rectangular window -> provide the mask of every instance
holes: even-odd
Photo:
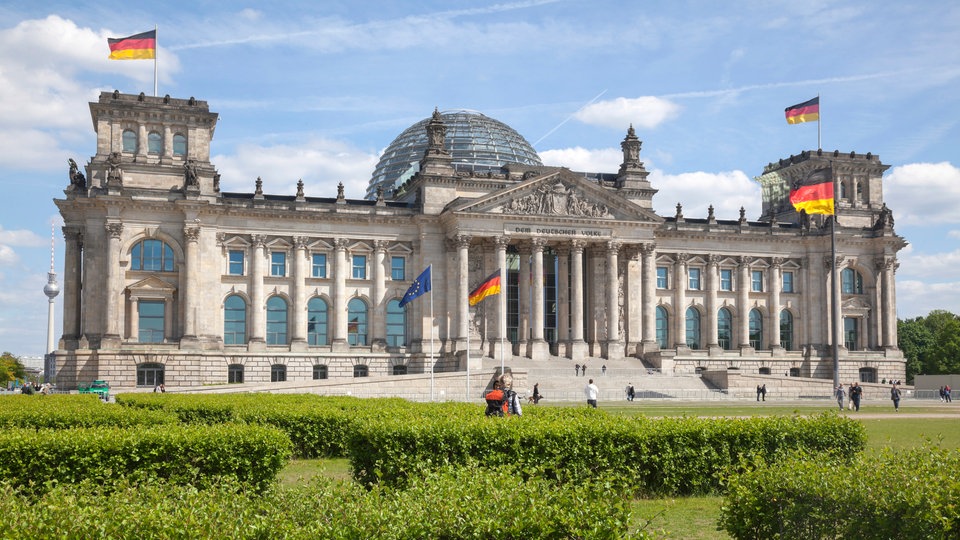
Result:
[[[701,290],[701,270],[698,268],[690,268],[688,271],[689,283],[688,288],[691,290]]]
[[[656,271],[657,275],[657,289],[668,289],[668,267],[657,267]]]
[[[782,292],[787,293],[794,293],[794,277],[793,272],[787,271],[783,272],[782,279]]]
[[[751,290],[754,292],[763,292],[763,271],[751,271]]]
[[[228,254],[228,271],[229,275],[244,275],[244,251],[240,250],[230,250]]]
[[[162,301],[150,301],[140,300],[138,304],[139,317],[138,321],[139,329],[138,341],[141,343],[162,343],[164,340],[164,321],[165,303]]]
[[[352,259],[352,277],[355,279],[366,279],[367,273],[366,265],[367,257],[364,255],[354,255]]]
[[[286,256],[285,252],[271,252],[271,268],[270,275],[273,276],[282,277],[286,275]]]
[[[732,275],[732,270],[728,269],[720,269],[720,290],[725,291],[732,291],[732,282],[733,284]]]
[[[391,280],[405,280],[405,258],[398,256],[392,256],[391,259]]]
[[[312,265],[311,276],[317,278],[327,278],[327,259],[326,254],[312,254]]]

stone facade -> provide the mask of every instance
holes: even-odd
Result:
[[[679,374],[719,370],[825,378],[833,377],[831,298],[840,297],[844,331],[838,357],[842,380],[904,378],[904,361],[897,347],[894,275],[898,250],[904,245],[882,200],[882,162],[874,155],[807,152],[767,166],[758,180],[764,189],[764,215],[757,221],[700,218],[656,214],[651,203],[656,192],[640,159],[640,143],[631,127],[622,143],[624,160],[616,174],[587,174],[546,166],[505,166],[499,173],[457,173],[445,148],[442,121],[428,123],[430,145],[417,173],[388,200],[347,200],[340,185],[334,198],[306,196],[301,182],[295,195],[265,195],[258,177],[252,193],[222,193],[218,173],[208,158],[217,118],[203,101],[127,95],[111,92],[90,105],[98,147],[82,174],[72,168],[64,199],[55,200],[65,221],[64,330],[57,352],[57,383],[66,388],[104,377],[115,386],[181,386],[402,375],[467,369],[467,358],[521,356],[549,362],[566,357],[636,358],[637,364]],[[790,181],[829,164],[840,187],[836,258],[832,257],[829,220],[797,216],[787,200]],[[467,300],[471,288],[500,268],[502,292],[471,308]],[[430,266],[433,290],[401,308],[397,304],[418,274]]]

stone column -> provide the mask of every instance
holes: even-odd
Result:
[[[843,332],[844,324],[842,311],[842,307],[836,308],[836,303],[831,303],[829,320],[838,326],[835,328],[831,328],[831,344],[836,343],[841,353],[846,350]],[[836,280],[833,279],[830,302],[842,302],[842,274],[844,258],[838,255],[832,263],[834,265]]]
[[[457,299],[456,303],[458,328],[457,337],[458,337],[457,350],[466,351],[469,329],[470,316],[469,293],[469,246],[472,238],[468,235],[458,234],[453,237],[457,250]]]
[[[707,329],[707,347],[711,354],[721,354],[722,350],[719,345],[718,332],[718,313],[717,296],[719,288],[719,265],[721,258],[718,254],[710,254],[708,258],[706,281],[706,305],[707,315],[706,319]]]
[[[741,350],[750,348],[749,335],[749,314],[750,310],[749,301],[749,292],[751,287],[750,272],[750,268],[751,258],[747,256],[741,256],[738,260],[738,277],[737,292],[738,314],[739,323],[738,326],[739,334],[738,345]]]
[[[163,150],[162,154],[164,163],[169,163],[172,158],[173,148],[173,134],[171,126],[165,124],[163,127]]]
[[[386,279],[385,263],[387,242],[383,240],[375,240],[374,245],[373,276],[372,306],[373,318],[372,331],[373,329],[372,345],[375,350],[384,350],[386,346],[386,311],[384,301],[386,287],[385,283]]]
[[[506,260],[506,250],[508,243],[508,239],[502,236],[495,236],[494,241],[495,246],[497,266],[501,272],[501,292],[497,297],[496,301],[497,339],[491,348],[493,357],[498,359],[512,354],[512,344],[507,341],[507,318],[508,272]]]
[[[572,240],[571,244],[571,296],[572,294],[570,345],[568,349],[568,357],[579,360],[586,356],[588,351],[587,345],[584,339],[584,297],[583,258],[585,242],[580,240]]]
[[[148,153],[148,133],[145,125],[141,124],[140,123],[138,131],[138,145],[136,154],[138,162],[140,157],[146,157]]]
[[[139,298],[135,296],[130,298],[131,315],[130,326],[130,334],[127,338],[131,341],[139,342]]]
[[[122,278],[120,274],[120,263],[121,237],[123,229],[123,224],[118,222],[108,222],[106,226],[108,247],[107,252],[107,266],[105,290],[104,328],[105,332],[104,339],[116,340],[119,346],[121,318],[119,312],[119,308],[122,295]],[[168,312],[167,317],[172,316]]]
[[[640,256],[639,245],[630,245],[625,248],[626,267],[623,286],[622,287],[624,296],[623,323],[625,335],[623,337],[625,345],[624,349],[627,356],[634,356],[641,351],[641,344],[642,334],[641,330],[642,312],[642,286]]]
[[[306,331],[307,327],[306,286],[305,282],[309,272],[308,263],[308,255],[306,247],[307,238],[302,236],[294,236],[292,240],[294,245],[292,271],[293,276],[292,291],[292,309],[291,350],[306,351],[307,347]]]
[[[255,350],[261,350],[265,345],[265,316],[264,281],[265,235],[253,234],[251,238],[252,244],[251,248],[250,269],[250,328],[248,334],[248,349]]]
[[[556,249],[558,263],[557,292],[557,327],[558,355],[563,356],[570,342],[570,296],[569,292],[570,282],[569,274],[570,270],[569,257],[570,249],[566,246],[561,246]]]
[[[531,325],[531,339],[528,345],[527,356],[536,359],[542,359],[549,355],[548,346],[544,339],[544,291],[543,268],[543,252],[545,245],[545,240],[538,238],[531,240],[533,267],[531,273],[532,310]]]
[[[337,351],[348,351],[349,347],[347,340],[348,320],[346,290],[346,281],[349,270],[346,254],[347,240],[343,238],[335,238],[334,243],[334,269],[333,292],[333,306],[331,326],[333,331],[332,350]]]
[[[518,294],[519,298],[518,315],[518,355],[525,355],[530,335],[530,328],[531,324],[530,301],[531,296],[530,285],[530,258],[531,248],[529,243],[523,243],[519,247],[518,284]]]
[[[621,242],[615,241],[607,241],[607,284],[606,291],[607,327],[606,358],[614,360],[623,358],[624,353],[620,333],[620,309],[619,294],[620,290],[619,275],[619,251],[621,247]]]
[[[782,270],[783,258],[777,257],[773,257],[769,277],[770,310],[769,321],[770,326],[769,339],[769,348],[772,350],[782,350],[781,344],[780,325],[780,312],[781,308],[780,299],[780,294],[782,286]]]
[[[65,243],[64,260],[63,316],[63,340],[72,342],[78,339],[80,335],[81,307],[80,299],[81,283],[81,270],[82,236],[78,228],[71,226],[64,226],[62,229]]]
[[[675,294],[674,343],[677,348],[683,348],[687,347],[686,340],[686,296],[685,292],[687,288],[687,262],[689,255],[686,253],[679,253],[676,257],[674,282]]]
[[[887,257],[879,261],[882,266],[881,272],[882,292],[881,290],[882,303],[882,307],[881,311],[883,319],[882,324],[883,331],[881,344],[884,349],[895,349],[898,347],[897,336],[897,327],[895,297],[895,271],[899,265],[894,257]]]
[[[644,353],[660,350],[656,339],[656,309],[657,305],[656,284],[656,244],[646,243],[641,245],[642,302],[642,348]]]
[[[173,340],[174,333],[173,326],[173,319],[172,315],[173,311],[173,301],[172,296],[166,296],[164,299],[164,311],[165,315],[164,320],[164,342],[168,342]]]
[[[185,243],[184,279],[180,281],[185,288],[184,301],[184,335],[181,340],[181,345],[185,345],[185,342],[196,341],[197,333],[197,311],[199,307],[199,300],[198,288],[200,284],[200,267],[198,242],[200,233],[200,227],[196,225],[186,225],[183,230]],[[172,313],[165,313],[168,318]]]

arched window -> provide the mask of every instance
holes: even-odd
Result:
[[[243,298],[237,295],[232,295],[227,297],[224,303],[224,335],[223,337],[225,345],[241,345],[246,343],[246,304]]]
[[[406,328],[406,311],[404,307],[400,307],[399,300],[393,299],[388,302],[386,312],[386,343],[388,347],[401,347],[405,346]]]
[[[348,344],[352,346],[360,346],[367,345],[367,305],[361,298],[352,298],[348,304]]]
[[[173,145],[172,152],[174,156],[185,156],[187,152],[187,142],[186,137],[180,134],[174,134],[172,141]]]
[[[369,373],[368,365],[354,365],[354,378],[363,377],[367,377]]]
[[[780,316],[780,334],[781,346],[788,351],[793,349],[793,316],[788,310],[782,310]]]
[[[244,381],[244,366],[241,364],[230,364],[228,367],[228,384],[242,384]]]
[[[308,344],[314,346],[328,345],[328,305],[322,298],[314,297],[308,303]]]
[[[761,349],[762,347],[763,324],[761,311],[754,309],[749,312],[749,338],[750,346],[757,350]]]
[[[158,155],[162,154],[163,148],[163,140],[161,134],[154,132],[150,132],[148,135],[148,154]]]
[[[172,248],[163,241],[154,239],[147,239],[141,241],[134,245],[131,251],[131,270],[161,272],[170,272],[174,271],[174,256]]]
[[[717,316],[718,332],[718,342],[721,348],[725,350],[730,350],[732,346],[732,316],[730,312],[727,308],[720,308]]]
[[[271,382],[285,382],[287,379],[287,369],[285,365],[281,364],[272,364],[271,367]]]
[[[662,306],[656,306],[656,339],[658,344],[661,349],[664,349],[668,347],[668,338],[669,336],[668,327],[669,320],[667,310]]]
[[[313,380],[322,380],[328,378],[328,366],[320,364],[313,365]]]
[[[863,279],[861,273],[849,268],[841,270],[841,286],[843,294],[863,294]]]
[[[123,152],[132,153],[136,153],[138,149],[138,137],[136,132],[128,129],[123,131],[122,136],[122,148]]]
[[[692,349],[700,349],[700,314],[698,310],[692,307],[687,309],[685,318],[686,338],[686,345]]]
[[[165,369],[163,364],[155,363],[146,363],[137,365],[137,387],[150,387],[152,388],[164,383],[164,377]]]
[[[395,375],[406,375],[408,371],[406,365],[394,365],[392,369],[392,374]]]
[[[274,296],[267,301],[267,314],[266,345],[283,345],[287,344],[287,303],[282,297]]]

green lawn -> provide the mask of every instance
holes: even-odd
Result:
[[[877,402],[864,404],[859,412],[843,412],[854,419],[860,416],[868,435],[867,452],[879,452],[882,448],[908,449],[933,444],[949,448],[960,448],[960,406],[943,405],[938,402],[920,402],[906,401],[895,416],[890,404]],[[726,533],[716,530],[716,524],[722,502],[722,497],[690,497],[641,500],[634,503],[634,514],[638,526],[646,525],[646,530],[655,532],[662,538],[693,540],[730,539]],[[698,416],[707,417],[773,415],[807,415],[836,410],[833,401],[824,401],[779,403],[771,402],[740,402],[728,403],[706,402],[648,402],[642,401],[600,404],[609,414],[660,416]],[[292,485],[320,474],[346,480],[350,478],[349,464],[345,458],[324,460],[293,460],[281,473],[281,484]]]

